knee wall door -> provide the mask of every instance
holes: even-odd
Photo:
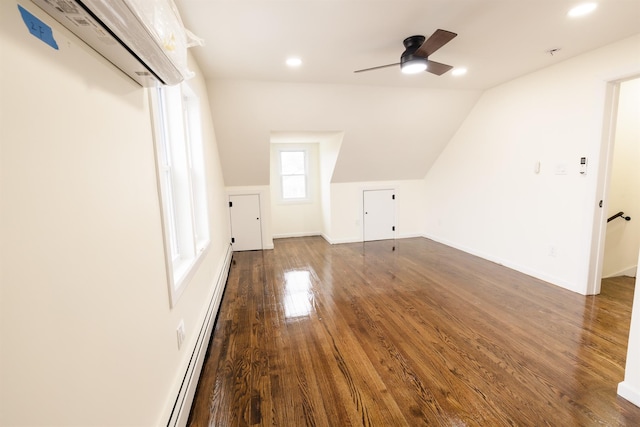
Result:
[[[395,239],[395,190],[363,190],[363,227],[364,241]]]
[[[262,233],[261,220],[260,199],[258,194],[250,194],[248,195],[234,195],[229,197],[231,227],[232,245],[234,251],[259,250],[263,249],[262,244]]]

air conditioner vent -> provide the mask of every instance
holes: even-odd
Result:
[[[193,75],[187,68],[187,48],[193,41],[188,32],[183,26],[178,12],[172,0],[157,0],[153,2],[146,0],[30,0],[113,64],[142,86],[152,86],[158,83],[169,85],[174,85]],[[141,67],[149,71],[140,71]]]

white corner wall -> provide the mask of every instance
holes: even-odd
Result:
[[[638,406],[640,406],[640,363],[637,363],[640,359],[640,278],[636,277],[632,316],[631,319],[624,381],[618,384],[618,394]],[[640,253],[637,260],[640,264]]]
[[[607,82],[640,72],[640,36],[635,36],[511,81],[485,92],[426,176],[426,233],[429,237],[577,292],[586,293],[593,224],[598,202],[597,189],[605,112],[605,98]],[[589,171],[585,176],[579,173],[580,157],[588,157]],[[536,163],[540,161],[540,173],[535,172]]]
[[[606,236],[602,277],[609,277],[624,275],[635,277],[637,268],[637,257],[640,247],[640,190],[640,138],[640,77],[620,84],[612,168],[612,173],[608,195],[608,207],[607,218],[623,210],[625,216],[631,216],[631,222],[619,218],[608,223],[606,227]]]
[[[169,305],[148,93],[29,2],[4,1],[0,5],[0,283],[0,425],[22,426],[45,425],[83,426],[166,425],[211,297],[221,290],[214,287],[224,262],[229,243],[227,212],[220,166],[204,81],[200,78],[190,81],[202,103],[212,243],[201,265],[173,310]],[[18,2],[52,27],[59,50],[55,50],[30,34],[17,9]],[[176,326],[183,319],[187,337],[180,351],[177,347]]]
[[[329,237],[332,233],[331,202],[331,180],[341,145],[344,135],[341,131],[332,135],[321,143],[319,147],[320,157],[320,187],[322,215],[322,233],[326,241],[329,241]]]

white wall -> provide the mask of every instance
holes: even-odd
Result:
[[[59,50],[55,50],[29,34],[13,0],[0,2],[0,145],[0,343],[0,425],[36,425],[165,425],[204,315],[228,247],[228,220],[213,124],[207,120],[204,129],[212,243],[201,265],[173,310],[169,305],[149,106],[147,92],[27,1],[19,3],[53,27]],[[203,118],[210,118],[204,81],[198,78],[192,82],[202,103]],[[176,326],[184,318],[187,338],[180,351],[176,345]]]
[[[608,198],[608,218],[620,211],[624,211],[626,216],[630,216],[633,220],[627,221],[618,218],[607,224],[603,269],[602,277],[610,277],[620,275],[627,275],[635,277],[637,268],[637,257],[640,247],[640,190],[640,107],[640,78],[620,83],[619,98],[615,136],[612,173]]]
[[[332,233],[331,202],[331,180],[344,134],[340,132],[330,136],[320,143],[319,149],[320,155],[320,186],[322,214],[322,232],[326,240]]]
[[[640,359],[640,278],[636,277],[632,316],[631,320],[624,381],[618,385],[618,394],[632,402],[637,406],[640,406],[640,363],[637,363]],[[637,260],[640,264],[640,253]]]
[[[272,230],[274,238],[296,237],[314,235],[321,235],[323,227],[319,162],[320,153],[319,143],[293,144],[271,144],[271,169],[270,173]],[[278,154],[280,149],[306,149],[308,154],[308,182],[309,200],[302,202],[281,201],[280,176],[278,167],[279,163]]]
[[[395,215],[396,221],[396,238],[418,237],[424,234],[423,221],[425,213],[424,197],[420,196],[424,193],[424,180],[404,180],[402,181],[388,181],[345,183],[339,183],[331,184],[331,231],[325,237],[330,243],[363,242],[363,191],[374,189],[396,189]]]
[[[485,92],[429,172],[426,177],[426,234],[434,239],[479,255],[577,292],[586,293],[592,231],[599,195],[597,189],[605,112],[606,82],[640,71],[640,36],[635,36],[514,80]],[[588,157],[590,171],[584,176],[578,172],[579,160],[584,156]],[[540,173],[534,173],[534,164],[540,161]]]

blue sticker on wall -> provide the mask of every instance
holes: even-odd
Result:
[[[58,46],[53,36],[51,27],[44,23],[38,18],[25,9],[21,5],[17,5],[23,20],[28,29],[31,34],[50,46],[58,51]]]

